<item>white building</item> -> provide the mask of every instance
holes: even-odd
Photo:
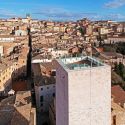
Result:
[[[67,55],[68,55],[68,51],[66,50],[53,50],[52,52],[51,50],[52,57],[55,58],[61,57]]]
[[[109,29],[107,28],[100,28],[100,34],[104,35],[102,34],[108,34],[109,33]]]
[[[14,42],[15,41],[15,37],[11,36],[6,36],[8,35],[4,36],[0,36],[0,42]]]
[[[25,36],[29,33],[27,31],[23,30],[16,30],[15,32],[15,36]]]
[[[36,100],[37,104],[36,102],[37,108],[40,112],[41,111],[45,112],[49,111],[49,105],[52,101],[52,100],[55,95],[55,83],[51,84],[52,83],[44,84],[45,83],[41,81],[41,84],[35,86]]]
[[[77,58],[71,58],[61,59],[55,60],[55,63],[57,63],[58,67],[56,71],[56,125],[111,125],[111,70],[110,66],[104,64],[91,57],[81,57]]]
[[[38,111],[40,111],[47,112],[49,109],[49,105],[53,99],[54,96],[55,98],[55,83],[56,81],[54,76],[43,75],[43,72],[41,67],[40,64],[33,64],[32,67],[34,75],[34,84],[35,88],[36,102],[37,107]]]
[[[3,56],[4,54],[3,50],[3,46],[0,46],[0,56]]]

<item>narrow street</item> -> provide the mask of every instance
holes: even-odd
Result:
[[[46,113],[41,113],[37,112],[37,125],[49,125],[49,121],[48,114]]]

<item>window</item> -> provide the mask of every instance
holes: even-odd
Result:
[[[55,93],[53,93],[53,97],[55,97]]]
[[[43,103],[41,103],[41,106],[43,106]]]
[[[113,125],[116,125],[116,116],[113,116]]]
[[[40,102],[43,102],[43,96],[40,96]]]
[[[41,91],[43,91],[43,88],[41,88]]]
[[[56,76],[56,71],[52,71],[52,76]]]
[[[46,88],[49,89],[49,87]]]

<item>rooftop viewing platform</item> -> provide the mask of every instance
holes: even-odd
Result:
[[[87,69],[85,68],[97,67],[104,66],[104,63],[103,63],[95,58],[93,57],[87,56],[84,56],[80,57],[76,57],[64,58],[58,59],[58,61],[65,69],[74,70]]]

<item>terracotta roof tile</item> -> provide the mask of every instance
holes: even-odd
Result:
[[[118,104],[121,104],[123,106],[125,102],[125,91],[118,85],[114,86],[111,88],[112,95],[114,98],[114,102]]]

